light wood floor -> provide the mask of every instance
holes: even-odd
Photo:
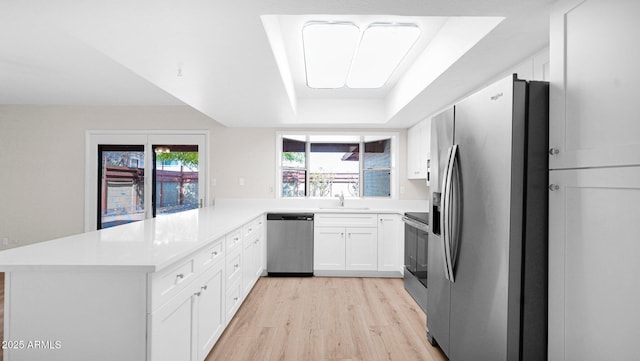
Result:
[[[438,361],[447,359],[440,350],[429,345],[426,339],[425,315],[405,290],[401,279],[355,278],[329,278],[323,277],[301,278],[271,278],[263,277],[258,282],[205,361],[224,360],[262,360],[349,360]]]

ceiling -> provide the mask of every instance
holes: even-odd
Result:
[[[0,104],[75,105],[188,105],[226,126],[249,127],[407,127],[447,106],[485,83],[497,74],[545,47],[549,37],[549,11],[555,0],[237,0],[83,0],[0,0]],[[430,22],[434,28],[428,35],[430,41],[417,46],[412,57],[417,63],[404,65],[404,73],[397,72],[382,90],[322,90],[305,88],[300,80],[300,66],[296,59],[297,24],[307,20],[343,19],[353,16],[357,19],[383,19],[389,16],[396,21]],[[442,50],[459,48],[457,56],[445,55]],[[492,23],[473,28],[466,26],[473,21]],[[472,44],[464,45],[457,40],[475,38]],[[436,59],[445,59],[449,61],[436,66]]]

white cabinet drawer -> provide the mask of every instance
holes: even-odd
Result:
[[[233,283],[241,277],[242,271],[241,257],[242,253],[241,254],[241,249],[239,249],[233,253],[229,253],[227,259],[226,266],[227,286]]]
[[[163,304],[168,300],[175,295],[193,280],[196,276],[195,261],[192,257],[186,260],[178,263],[168,269],[152,275],[152,310]]]
[[[242,239],[242,229],[238,229],[226,235],[226,252],[229,253],[233,252],[233,251],[241,245]]]
[[[243,239],[245,247],[256,241],[264,231],[264,217],[259,217],[246,224],[243,228]]]
[[[324,226],[337,227],[341,226],[346,227],[377,227],[377,214],[341,213],[321,213],[316,215],[315,213],[314,226]]]
[[[211,245],[207,247],[196,256],[196,263],[198,272],[203,272],[210,268],[218,262],[224,260],[224,238],[220,238]]]
[[[247,224],[243,227],[243,236],[246,240],[246,238],[251,238],[258,230],[258,224],[257,220],[253,220]]]

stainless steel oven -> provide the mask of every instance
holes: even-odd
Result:
[[[403,218],[405,225],[405,238],[404,261],[405,268],[404,277],[404,284],[405,288],[411,295],[422,309],[426,313],[427,275],[427,245],[429,228],[428,223],[428,218],[429,214],[426,212],[407,212]]]

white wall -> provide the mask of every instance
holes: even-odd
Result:
[[[141,130],[204,129],[210,131],[210,174],[209,191],[213,198],[236,199],[274,199],[275,192],[275,132],[295,129],[253,128],[227,128],[187,106],[128,107],[88,106],[5,106],[0,107],[0,239],[9,238],[9,247],[42,241],[82,232],[84,209],[84,146],[86,130],[131,129]],[[401,200],[428,200],[428,190],[423,180],[407,180],[406,175],[406,129],[380,129],[384,131],[396,131],[400,133],[399,186],[405,191],[399,195]],[[537,53],[524,58],[519,64],[491,78],[487,85],[515,71],[524,79],[546,80],[549,60],[548,48]],[[239,178],[244,178],[244,187],[239,184]],[[8,247],[0,244],[0,250]]]
[[[0,239],[9,237],[10,247],[42,241],[82,232],[84,212],[84,183],[85,131],[90,130],[111,129],[160,130],[183,129],[204,129],[210,132],[210,157],[211,181],[215,178],[215,186],[209,183],[210,194],[215,198],[273,199],[275,195],[275,128],[226,128],[200,113],[186,106],[137,107],[43,106],[0,106]],[[406,190],[399,198],[407,200],[425,200],[429,197],[424,182],[406,180],[406,130],[392,130],[400,133],[400,162],[399,166],[400,184]],[[244,178],[245,186],[239,186],[239,177]],[[7,248],[0,243],[0,249]]]

